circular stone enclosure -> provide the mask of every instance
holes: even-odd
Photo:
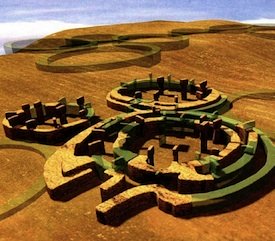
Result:
[[[130,82],[124,82],[118,87],[109,92],[106,98],[107,100],[107,105],[111,108],[126,112],[141,110],[146,110],[156,108],[160,110],[174,111],[197,110],[213,112],[223,108],[229,108],[227,97],[216,90],[207,86],[207,81],[203,81],[199,84],[195,84],[195,81],[186,79],[178,80],[172,80],[169,74],[166,80],[164,77],[158,77],[157,79],[153,79],[151,73],[148,79],[134,80]],[[168,102],[163,100],[164,98],[173,100]],[[148,93],[152,94],[148,99]]]

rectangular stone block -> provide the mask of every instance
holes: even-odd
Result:
[[[29,120],[26,118],[26,114],[23,110],[19,110],[18,112],[17,110],[17,113],[19,120],[22,125],[24,125],[26,120]]]
[[[157,78],[157,83],[160,90],[163,91],[164,89],[164,78],[165,77],[161,76]]]
[[[208,133],[209,129],[209,122],[207,121],[202,121],[204,122],[200,123],[200,131],[201,147],[201,153],[206,153],[208,149],[207,148]]]
[[[249,120],[251,121],[244,122],[243,125],[244,129],[248,130],[252,130],[252,127],[253,129],[256,125],[256,124],[255,120]]]
[[[96,155],[100,155],[105,154],[105,150],[104,141],[100,140],[96,140],[98,141],[94,141],[88,144],[88,150],[89,156]]]
[[[10,126],[14,127],[18,125],[21,125],[20,119],[18,115],[14,115],[12,116],[7,118],[8,122],[9,122]]]
[[[200,116],[200,123],[205,122],[203,121],[207,121],[207,116],[208,115],[204,114]]]
[[[58,128],[59,126],[57,122],[57,118],[55,117],[52,118],[54,128]]]
[[[136,115],[135,117],[135,121],[138,123],[144,123],[145,119],[145,118],[139,115]]]
[[[56,109],[59,105],[63,105],[57,102],[54,103],[49,103],[45,105],[45,110],[47,117],[55,117],[57,116]]]
[[[65,97],[62,97],[58,99],[60,100],[56,101],[61,104],[66,105],[67,103],[67,101]]]
[[[200,85],[201,90],[205,90],[207,87],[207,80],[203,80],[205,81],[201,81],[199,85]]]
[[[31,130],[36,128],[37,126],[37,121],[34,119],[29,119],[31,120],[27,120],[25,123],[25,124],[27,128],[27,129]]]
[[[196,91],[196,95],[197,99],[202,100],[204,97],[204,93],[201,91]]]
[[[59,105],[57,106],[56,107],[56,113],[58,117],[62,115],[65,115],[66,113],[66,106],[64,105]]]
[[[23,112],[24,111],[26,118],[27,119],[29,119],[27,120],[31,119],[30,105],[28,104],[23,104],[22,107]]]
[[[34,106],[37,118],[36,117],[38,124],[43,124],[45,120],[43,106],[41,101],[36,101],[34,104]]]
[[[242,141],[243,144],[247,144],[248,132],[241,124],[240,124],[236,126],[236,132],[237,132],[239,136],[241,141]]]
[[[188,79],[182,79],[180,80],[181,92],[181,96],[182,100],[187,100],[188,83]]]
[[[79,117],[82,119],[86,119],[87,117],[87,109],[84,108],[84,109],[79,110]]]
[[[154,101],[159,101],[159,97],[160,95],[159,91],[155,92],[153,95]]]
[[[134,97],[137,99],[142,99],[142,92],[140,91],[135,91]]]
[[[84,96],[79,96],[81,97],[78,97],[76,101],[79,106],[84,106],[85,100]]]
[[[56,114],[59,119],[60,117],[60,122],[63,126],[63,124],[67,124],[68,122],[66,116],[66,106],[64,105],[60,105],[56,107]]]
[[[5,118],[8,119],[8,118],[13,116],[18,114],[16,113],[18,112],[12,111],[7,111],[9,112],[5,112]]]
[[[222,119],[220,118],[218,118],[214,120],[213,123],[213,128],[216,129],[221,128],[222,123]]]
[[[166,136],[164,135],[160,135],[159,138],[159,145],[160,147],[166,144]]]
[[[185,89],[187,89],[188,83],[188,79],[181,79],[180,81],[180,85],[182,90]]]

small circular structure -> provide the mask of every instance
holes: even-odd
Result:
[[[56,102],[44,104],[40,101],[35,102],[33,105],[23,104],[21,110],[6,112],[5,117],[2,122],[6,136],[12,139],[27,140],[48,144],[57,144],[66,140],[80,131],[90,126],[92,118],[95,115],[91,103],[85,103],[84,97],[82,96],[77,99],[77,103],[67,103],[66,99],[62,98]]]
[[[198,115],[206,115],[206,121],[212,122],[212,127],[215,131],[219,129],[226,135],[227,143],[225,149],[204,159],[199,159],[189,162],[187,166],[181,165],[175,160],[166,170],[156,170],[152,161],[152,151],[146,155],[138,155],[132,158],[128,162],[126,174],[143,185],[136,184],[135,187],[123,191],[121,187],[121,181],[115,182],[115,176],[110,177],[106,184],[101,186],[101,193],[103,202],[96,207],[96,212],[98,221],[109,225],[115,225],[119,224],[131,216],[131,212],[138,212],[150,207],[157,205],[160,209],[175,216],[180,216],[189,215],[193,212],[202,212],[214,207],[216,209],[222,205],[230,205],[232,199],[237,200],[244,197],[253,187],[267,176],[271,175],[274,168],[274,163],[273,161],[275,150],[274,146],[264,133],[255,128],[255,121],[243,123],[221,116],[217,116],[205,113],[189,111],[185,113],[187,119],[192,118],[189,124],[193,122],[194,130],[196,125],[200,125],[200,138],[204,138],[202,134],[204,131],[205,122],[199,123]],[[127,152],[127,146],[131,141],[129,137],[135,138],[134,129],[137,124],[129,123],[129,125],[124,127],[118,137],[116,142],[120,149],[120,154],[124,150],[123,158],[129,156]],[[255,172],[251,173],[247,170],[255,165],[255,157],[258,148],[264,148],[267,156],[265,161]],[[176,123],[180,121],[176,115],[169,115],[165,118],[171,118]],[[165,121],[157,117],[153,118],[148,116],[149,121]],[[221,118],[222,122],[222,126],[218,127],[216,122],[217,118]],[[162,184],[162,186],[156,185],[156,183]],[[162,187],[169,187],[170,190]],[[176,189],[179,192],[172,191]],[[138,133],[142,133],[139,129]],[[263,147],[259,147],[262,143]],[[135,205],[139,203],[142,205]]]
[[[157,79],[153,79],[151,73],[148,79],[136,80],[126,83],[121,83],[121,86],[113,89],[106,97],[108,106],[121,111],[128,112],[139,110],[155,109],[162,110],[177,111],[194,110],[192,109],[207,111],[215,111],[225,106],[228,106],[227,97],[216,90],[207,86],[207,80],[203,81],[199,84],[195,84],[195,81],[186,79],[178,80],[172,80],[170,74],[166,79],[163,77],[158,77]],[[150,99],[145,99],[143,96],[149,91],[154,91],[152,94]],[[167,97],[174,100],[169,102],[160,100],[163,97]]]

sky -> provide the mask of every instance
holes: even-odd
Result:
[[[3,54],[1,47],[5,42],[16,40],[41,37],[64,29],[100,25],[131,22],[157,20],[165,20],[188,21],[207,19],[222,19],[242,21],[248,23],[275,24],[275,0],[169,0],[140,0],[136,1],[124,0],[57,0],[0,0],[0,54]]]

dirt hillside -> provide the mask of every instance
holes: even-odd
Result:
[[[41,71],[36,68],[35,61],[42,57],[44,53],[18,53],[4,56],[0,56],[0,116],[3,118],[6,111],[19,109],[22,103],[32,103],[39,99],[46,103],[64,96],[73,101],[80,95],[84,95],[86,99],[92,102],[96,112],[102,119],[120,113],[107,107],[105,98],[107,93],[122,82],[146,77],[150,71],[155,76],[171,74],[176,79],[185,78],[193,78],[199,81],[207,79],[210,86],[226,94],[232,98],[244,93],[257,92],[256,97],[247,96],[235,102],[234,107],[229,113],[232,117],[243,120],[255,119],[258,127],[269,134],[271,138],[275,138],[275,41],[244,33],[213,33],[209,34],[194,34],[189,36],[190,41],[189,46],[180,50],[170,51],[161,51],[161,62],[149,68],[136,66],[92,72],[74,73],[54,73]],[[99,189],[95,188],[65,203],[52,201],[46,193],[30,205],[13,215],[0,222],[0,240],[39,240],[43,241],[58,240],[183,240],[274,240],[274,216],[275,210],[274,206],[275,194],[272,190],[275,182],[265,184],[259,192],[251,195],[251,200],[257,199],[240,208],[236,203],[226,212],[196,217],[190,219],[176,218],[160,211],[157,207],[144,211],[116,228],[103,225],[97,222],[95,214],[95,206],[100,203]],[[165,34],[174,29],[183,28],[207,28],[214,25],[233,24],[233,22],[218,20],[208,20],[210,21],[176,22],[158,21],[94,27],[62,31],[48,37],[55,38],[68,38],[79,35],[105,34],[120,35],[133,34],[160,33]],[[88,62],[97,59],[104,61],[109,61],[113,58],[131,57],[131,53],[120,53],[116,55],[103,53],[96,57],[92,53],[84,55]],[[12,179],[8,185],[16,187],[13,182],[23,182],[25,177],[18,176],[17,180]],[[10,165],[5,165],[1,172],[12,173]],[[35,162],[36,176],[43,165],[43,160],[40,166]],[[18,152],[11,156],[20,160],[22,153]],[[3,152],[1,163],[6,161],[8,155]],[[5,191],[0,190],[1,200],[5,199]],[[70,61],[83,61],[83,57],[70,59]],[[4,138],[4,132],[1,128],[0,137]],[[31,167],[24,167],[29,169],[29,174],[32,173]],[[17,175],[16,168],[12,175]]]

